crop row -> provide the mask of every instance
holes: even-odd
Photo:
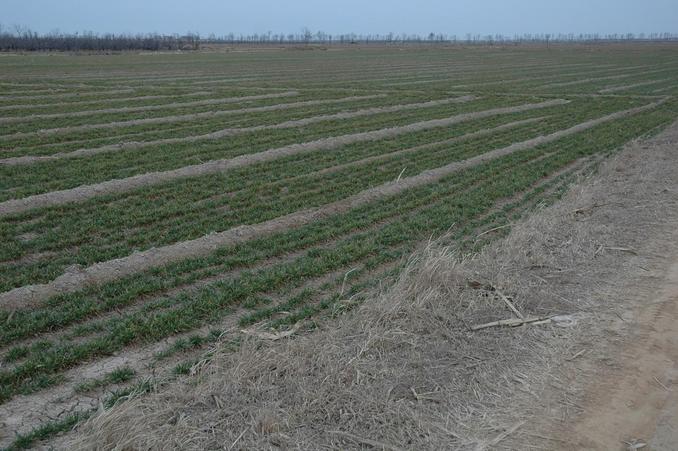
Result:
[[[220,97],[235,96],[233,90],[223,88],[208,90],[184,90],[180,92],[143,94],[135,95],[131,93],[124,97],[113,96],[100,100],[82,100],[78,99],[64,100],[56,100],[52,102],[31,102],[27,104],[19,103],[0,106],[3,117],[22,118],[28,119],[32,114],[51,114],[56,112],[61,113],[84,112],[91,110],[105,108],[112,108],[128,106],[148,106],[166,103],[171,99],[175,101],[198,100],[204,100],[216,95]]]
[[[536,62],[532,65],[528,63],[516,66],[512,63],[498,70],[496,63],[491,66],[483,64],[472,66],[458,64],[451,68],[449,64],[430,63],[419,66],[408,65],[404,72],[395,65],[390,65],[382,68],[368,69],[362,67],[358,69],[335,68],[327,73],[316,73],[310,72],[306,74],[302,71],[291,69],[289,76],[281,78],[277,76],[280,72],[273,72],[277,75],[272,77],[266,73],[258,76],[247,75],[242,81],[254,81],[260,78],[276,83],[278,88],[283,81],[304,86],[309,80],[314,78],[321,83],[326,83],[333,80],[343,83],[347,80],[358,83],[363,76],[365,81],[371,83],[379,81],[373,77],[381,73],[390,76],[381,80],[393,82],[394,78],[402,80],[415,79],[422,76],[422,70],[431,75],[437,73],[441,76],[453,76],[457,79],[472,81],[484,77],[483,69],[487,69],[487,74],[491,76],[498,71],[508,78],[525,74],[536,75],[553,73],[557,77],[559,72],[569,67],[578,68],[582,74],[586,72],[585,65],[578,63],[570,65],[563,63],[551,65],[540,64]],[[172,89],[179,93],[186,93],[181,90],[187,87],[200,89],[201,85],[205,89],[212,89],[211,84],[215,84],[218,88],[226,83],[223,76],[187,76],[177,79],[162,77],[151,78],[145,81],[158,81],[154,84],[129,86],[142,94],[154,89],[156,93],[161,89]],[[114,83],[118,84],[129,81],[122,77],[116,77]],[[95,91],[86,91],[86,86],[81,95],[96,95]],[[69,94],[77,90],[77,85],[69,88]],[[204,82],[193,82],[203,77],[209,78]],[[592,63],[590,68],[595,70],[600,66]],[[167,84],[172,81],[176,81],[177,85]],[[99,90],[108,84],[100,84]]]
[[[391,104],[421,99],[430,100],[437,97],[425,97],[421,95],[403,95],[390,97],[383,95],[347,95],[342,92],[303,92],[287,91],[280,93],[239,97],[214,98],[204,101],[212,104],[196,105],[192,102],[169,103],[165,105],[155,105],[156,109],[148,111],[111,112],[84,116],[37,120],[30,123],[5,124],[3,128],[8,132],[0,137],[4,147],[35,145],[56,140],[61,142],[77,139],[86,139],[91,131],[100,128],[112,129],[108,134],[115,133],[120,129],[128,133],[150,130],[148,126],[131,122],[153,119],[169,118],[174,123],[188,122],[194,119],[206,119],[210,121],[215,129],[224,128],[224,124],[242,119],[256,119],[258,111],[266,112],[266,107],[286,104],[304,109],[304,102],[337,102],[344,98],[347,104],[368,105],[370,100],[376,104]],[[154,124],[155,127],[171,133],[171,126]],[[101,133],[97,131],[96,137],[102,137]],[[186,103],[187,107],[181,107],[180,103]],[[207,113],[213,113],[215,117],[209,117]],[[41,138],[37,141],[30,138]]]
[[[281,177],[287,175],[287,179],[266,184],[258,183],[240,189],[241,178],[229,177],[222,187],[201,194],[200,198],[193,197],[194,192],[182,193],[183,198],[162,200],[156,199],[146,203],[147,208],[132,207],[127,201],[100,208],[88,208],[85,214],[61,214],[47,223],[33,224],[29,233],[42,235],[23,246],[23,254],[48,253],[49,258],[17,265],[4,265],[3,283],[7,283],[13,277],[21,277],[21,281],[15,279],[14,284],[24,284],[48,279],[70,264],[77,263],[85,265],[129,254],[132,249],[141,249],[197,237],[214,230],[222,230],[236,225],[256,223],[292,212],[299,208],[315,206],[348,196],[363,189],[394,179],[405,167],[408,175],[476,154],[497,146],[509,144],[514,137],[531,136],[558,126],[549,123],[550,127],[525,127],[521,130],[505,133],[495,139],[476,139],[463,146],[446,147],[405,155],[321,175],[309,172],[305,175],[293,175],[293,166],[277,176]]]
[[[162,87],[158,86],[151,88],[109,93],[105,90],[97,90],[97,98],[88,98],[95,94],[86,94],[69,97],[61,97],[49,98],[44,96],[32,99],[17,99],[11,102],[5,101],[0,103],[0,111],[3,118],[13,118],[13,120],[29,120],[32,115],[59,114],[66,115],[79,112],[84,113],[95,110],[103,109],[127,107],[141,108],[175,102],[201,101],[212,98],[229,97],[241,97],[256,94],[251,88],[244,88],[218,86],[208,89],[180,88]],[[288,91],[284,89],[271,89],[266,92],[274,93]]]
[[[192,138],[173,143],[160,141],[157,145],[144,147],[142,151],[133,148],[75,159],[51,161],[32,165],[29,171],[19,166],[0,166],[0,179],[4,190],[1,199],[26,197],[26,195],[57,190],[114,179],[118,179],[148,172],[173,169],[197,163],[259,152],[270,148],[350,133],[355,133],[397,126],[417,121],[448,117],[452,115],[491,108],[498,105],[509,106],[524,103],[525,99],[486,98],[471,102],[432,107],[393,113],[380,113],[361,118],[328,120],[301,127],[272,128],[256,132],[239,134],[220,139],[208,138]]]
[[[444,64],[450,67],[469,67],[478,70],[487,67],[514,67],[520,64],[549,66],[573,64],[617,64],[621,66],[628,64],[629,60],[652,62],[654,58],[665,59],[671,55],[657,51],[643,53],[605,51],[602,60],[600,54],[579,54],[571,50],[551,52],[516,48],[503,51],[472,50],[463,52],[453,52],[437,49],[405,49],[399,52],[382,49],[378,51],[368,51],[363,55],[348,51],[323,53],[307,52],[303,55],[283,56],[275,52],[267,52],[257,57],[250,55],[229,55],[228,61],[232,64],[224,64],[224,55],[173,55],[163,64],[155,59],[148,61],[139,56],[127,55],[106,59],[94,56],[86,57],[78,65],[66,58],[61,63],[50,57],[50,65],[39,59],[28,64],[20,60],[5,60],[4,79],[29,80],[44,80],[52,78],[77,83],[104,84],[114,80],[157,82],[173,80],[179,81],[196,76],[212,77],[216,76],[249,78],[261,75],[270,77],[279,74],[302,74],[308,72],[309,65],[315,65],[315,72],[325,75],[344,70],[347,75],[360,70],[368,71],[383,68],[415,70],[420,66],[433,67]]]
[[[479,179],[473,179],[469,178],[469,174],[467,174],[462,178],[468,181],[473,180],[476,184],[476,185],[481,183],[487,180],[487,178],[492,176],[495,171],[496,173],[496,167],[494,172],[486,171],[485,172],[484,176]],[[455,192],[459,192],[459,182],[450,187],[446,187],[446,191],[445,191],[448,195]],[[35,327],[36,325],[34,321],[30,329],[35,333],[42,329]],[[15,322],[13,320],[11,324],[20,324],[25,325],[26,318],[22,318],[24,320]],[[52,314],[45,317],[53,319],[55,315],[59,316],[57,312],[52,312]],[[419,206],[424,199],[416,198],[415,199]],[[82,303],[78,303],[79,309],[82,308]],[[432,200],[429,195],[428,199],[429,203]],[[182,275],[186,276],[186,272],[182,272]],[[518,162],[512,162],[514,166]],[[456,191],[452,191],[453,188]],[[225,268],[221,268],[222,271]],[[398,212],[397,208],[395,211]],[[211,269],[214,270],[213,266]],[[437,194],[440,196],[440,193]],[[118,307],[119,309],[119,304]]]
[[[195,113],[187,115],[163,117],[103,124],[91,124],[63,129],[52,129],[39,133],[42,137],[50,131],[58,132],[64,130],[116,129],[120,126],[141,126],[149,128],[154,126],[171,130],[172,123],[189,123],[203,119],[216,121],[217,116],[236,116],[236,118],[218,123],[221,128],[203,134],[181,137],[176,136],[138,143],[121,143],[115,146],[107,146],[82,149],[69,153],[60,153],[44,160],[71,157],[89,156],[94,154],[161,145],[213,140],[233,135],[288,128],[296,128],[318,123],[372,116],[379,114],[396,113],[415,110],[422,110],[473,101],[474,96],[459,96],[407,103],[400,103],[393,99],[387,99],[381,96],[354,96],[335,99],[315,100],[223,111],[209,111],[205,113]],[[269,116],[282,111],[272,122],[262,122],[258,115],[262,113]],[[345,103],[350,104],[351,109],[346,109]],[[7,165],[10,160],[4,160]]]
[[[636,75],[617,79],[610,79],[582,78],[582,82],[563,87],[553,87],[540,89],[540,91],[553,93],[565,91],[573,93],[605,93],[604,90],[612,86],[630,85],[640,82],[661,80],[672,76],[678,68],[675,64],[666,66],[660,69],[642,72]]]
[[[335,239],[343,234],[352,233],[357,229],[379,225],[389,218],[392,222],[406,211],[416,215],[421,208],[453,195],[461,196],[466,186],[479,186],[496,177],[497,172],[510,172],[519,166],[541,156],[544,152],[535,151],[513,158],[508,158],[473,168],[449,178],[445,184],[433,184],[421,189],[406,191],[400,198],[386,199],[377,209],[370,205],[313,225],[268,238],[256,239],[250,243],[225,249],[207,258],[181,262],[133,279],[142,281],[113,283],[103,290],[93,289],[83,298],[79,296],[63,295],[46,304],[49,313],[41,312],[39,308],[31,311],[16,311],[11,322],[12,328],[19,328],[28,333],[35,333],[41,330],[64,326],[63,318],[73,317],[67,311],[72,309],[79,314],[83,314],[86,308],[97,308],[92,313],[100,314],[110,308],[118,309],[126,303],[140,296],[145,296],[180,285],[185,285],[220,274],[227,274],[240,266],[251,266],[263,260],[278,257],[282,254],[297,251],[299,246],[323,243],[329,238]],[[60,316],[62,322],[37,324],[36,318],[52,321]],[[149,291],[149,286],[155,286],[157,291]],[[107,302],[101,303],[95,301],[98,297]]]
[[[543,85],[546,80],[554,83],[571,79],[581,79],[595,76],[600,74],[619,73],[640,74],[652,67],[666,67],[666,63],[655,66],[617,67],[613,69],[597,66],[593,66],[589,68],[572,68],[577,71],[569,72],[566,65],[556,70],[544,70],[537,68],[522,70],[505,71],[497,70],[493,72],[474,72],[461,77],[454,74],[438,74],[437,76],[413,77],[409,79],[385,79],[364,80],[360,86],[375,88],[383,87],[396,88],[411,88],[424,87],[428,90],[435,88],[453,87],[451,89],[463,89],[482,90],[485,85],[511,85],[515,83],[530,83],[536,85]],[[333,86],[341,86],[340,82]],[[499,72],[503,76],[496,76]]]
[[[408,93],[392,96],[382,94],[366,95],[347,95],[343,92],[316,92],[306,91],[302,94],[293,90],[279,93],[239,97],[216,98],[194,102],[174,102],[149,107],[124,108],[108,110],[98,110],[85,114],[78,113],[77,117],[62,117],[47,118],[29,123],[11,123],[5,126],[7,134],[2,136],[3,140],[31,137],[38,134],[43,137],[56,134],[68,134],[83,139],[76,132],[101,128],[116,128],[131,127],[152,121],[156,124],[167,122],[184,122],[197,119],[212,119],[211,114],[215,118],[220,115],[239,115],[251,118],[245,114],[271,111],[274,106],[304,107],[306,102],[310,106],[314,104],[320,105],[345,102],[349,103],[354,102],[357,107],[361,100],[372,100],[378,104],[393,105],[415,101],[427,101],[443,98],[444,94],[431,94],[427,95]],[[252,120],[257,116],[252,115]]]
[[[624,83],[628,80],[641,79],[646,79],[651,77],[659,77],[676,70],[675,66],[673,67],[666,67],[665,65],[660,69],[649,71],[643,68],[630,70],[626,69],[622,70],[622,75],[619,75],[619,70],[614,71],[612,76],[600,76],[588,74],[582,74],[570,82],[556,78],[550,80],[555,83],[563,81],[569,85],[560,87],[550,87],[544,84],[545,79],[539,79],[537,78],[517,80],[506,79],[502,82],[496,83],[486,86],[479,86],[472,91],[485,92],[509,92],[512,90],[519,92],[530,92],[549,93],[553,95],[568,93],[574,94],[595,93],[602,87],[608,86],[611,83]],[[623,76],[625,78],[617,78]]]
[[[15,275],[22,274],[21,284],[25,284],[38,274],[45,280],[67,265],[75,263],[86,265],[99,261],[129,254],[132,249],[141,249],[193,238],[215,230],[221,230],[238,224],[259,222],[294,211],[298,207],[320,205],[403,175],[408,176],[523,139],[548,133],[608,111],[596,106],[570,105],[557,116],[492,135],[449,144],[446,139],[488,127],[497,119],[469,124],[465,127],[438,130],[436,134],[417,133],[400,138],[348,146],[337,152],[315,152],[299,157],[289,157],[273,162],[235,170],[217,177],[200,177],[114,198],[104,197],[79,205],[25,215],[19,223],[16,219],[9,219],[3,234],[7,243],[3,260],[18,260],[18,264],[5,263],[5,282]],[[428,142],[433,145],[415,152],[403,153],[401,149],[411,143],[419,145]],[[363,165],[340,166],[366,158],[373,160]],[[50,257],[45,259],[31,259],[30,255],[42,254]],[[536,115],[530,112],[509,119],[513,120]],[[435,140],[442,140],[443,144],[435,145]]]
[[[338,67],[319,71],[311,71],[295,69],[283,70],[267,70],[254,75],[250,73],[242,77],[230,75],[225,78],[223,74],[205,75],[166,76],[161,77],[151,76],[139,79],[124,77],[115,77],[113,82],[117,85],[121,83],[134,88],[140,88],[153,81],[153,85],[170,86],[174,84],[182,86],[207,86],[213,84],[225,84],[229,82],[241,83],[246,82],[268,82],[279,83],[300,81],[330,81],[356,79],[357,81],[364,80],[374,80],[374,76],[385,75],[391,75],[388,79],[404,77],[415,77],[423,71],[427,73],[455,74],[469,76],[474,73],[490,68],[481,61],[477,64],[452,65],[439,62],[428,62],[417,65],[400,66],[393,64],[383,67],[367,68],[363,67],[357,68]],[[569,64],[559,64],[549,65],[527,62],[519,66],[511,62],[503,67],[505,72],[511,73],[516,72],[521,73],[527,70],[561,70]],[[105,80],[97,84],[103,86],[110,86],[110,81]],[[572,66],[582,67],[582,63],[576,63]]]
[[[348,77],[344,75],[340,77],[334,77],[335,84],[347,83],[348,80],[355,81],[368,86],[373,86],[385,81],[387,86],[396,83],[406,83],[412,81],[434,79],[441,79],[454,80],[458,82],[470,82],[474,80],[490,78],[497,79],[496,73],[501,72],[506,78],[519,77],[526,75],[533,75],[537,76],[548,75],[558,76],[559,71],[567,70],[569,66],[565,64],[550,66],[525,64],[520,66],[510,65],[502,67],[481,65],[454,69],[448,66],[440,70],[424,70],[420,69],[412,72],[406,76],[392,77],[392,71],[386,70],[383,78],[375,78],[373,74],[367,77],[363,74],[355,73]],[[579,64],[574,64],[582,73],[586,70]],[[598,66],[592,65],[590,69],[597,70]],[[291,78],[289,82],[295,82]]]
[[[401,86],[427,84],[441,82],[452,84],[454,89],[475,89],[495,85],[512,84],[523,82],[543,83],[545,81],[561,82],[574,79],[575,80],[593,76],[605,76],[613,73],[619,76],[620,68],[613,68],[596,66],[583,70],[580,66],[568,70],[567,66],[561,66],[551,70],[543,70],[532,68],[527,68],[523,71],[513,71],[509,74],[503,73],[498,74],[494,73],[478,74],[465,80],[452,77],[430,76],[413,78],[411,82],[396,82],[387,84],[391,86]],[[648,70],[644,65],[620,69],[627,73],[632,74],[641,70]]]
[[[177,266],[181,268],[181,276],[188,276],[189,269],[186,264],[183,263]],[[477,174],[474,174],[475,169],[463,173],[463,177],[472,177],[468,180],[474,180],[473,176],[477,176]],[[270,240],[263,240],[264,245],[265,243],[271,244]],[[224,270],[224,268],[217,268],[217,273]],[[161,280],[167,279],[167,278],[171,279],[173,277],[165,277]],[[418,197],[416,197],[417,201],[422,200]],[[200,259],[196,261],[204,262],[205,261]],[[83,303],[79,302],[76,304],[80,305]],[[208,266],[212,267],[213,265],[209,264]],[[177,275],[173,276],[176,277]],[[164,275],[167,276],[167,274]]]
[[[210,89],[198,89],[190,87],[174,86],[153,86],[135,88],[122,86],[116,86],[96,88],[66,90],[57,92],[51,91],[42,92],[38,90],[27,91],[25,95],[16,95],[17,91],[13,91],[14,95],[0,96],[0,109],[11,111],[26,108],[46,108],[45,113],[50,113],[61,107],[76,106],[83,102],[105,105],[110,101],[116,101],[132,97],[138,97],[142,102],[144,97],[167,96],[189,96],[195,93],[207,92],[225,96],[242,96],[252,94],[253,88],[242,86],[216,86]],[[270,88],[270,92],[279,92],[285,90],[278,88]]]
[[[188,271],[190,265],[183,264],[177,265],[179,282],[184,284],[189,281],[188,277],[205,276],[204,269],[208,270],[210,274],[227,272],[245,264],[255,264],[265,258],[270,258],[281,252],[289,252],[297,246],[305,246],[311,243],[324,241],[321,237],[332,237],[341,232],[353,233],[356,228],[372,227],[375,221],[378,224],[388,217],[401,216],[404,210],[416,212],[416,208],[459,191],[459,185],[465,182],[479,184],[495,174],[499,164],[484,171],[474,170],[472,174],[462,174],[454,184],[442,186],[433,186],[428,195],[422,197],[421,192],[409,194],[396,202],[392,200],[375,212],[370,212],[369,217],[364,217],[365,211],[353,212],[344,219],[334,218],[329,229],[320,225],[312,226],[313,233],[295,232],[276,237],[269,241],[259,240],[246,246],[240,246],[242,250],[233,250],[211,258],[216,260],[206,268],[199,265],[192,271]],[[89,308],[89,314],[100,314],[110,308],[120,309],[129,298],[129,294],[140,295],[134,292],[137,285],[132,283],[132,290],[116,291],[100,293],[104,298],[115,293],[106,303],[86,301],[76,303],[61,299],[47,307],[48,312],[38,309],[32,312],[17,312],[21,317],[13,317],[9,324],[25,331],[31,330],[35,333],[57,326],[54,321],[61,317],[60,326],[64,326],[64,320],[74,320],[73,315],[82,315]],[[524,161],[514,161],[508,164],[504,161],[504,167],[512,167]],[[303,237],[301,244],[298,239],[291,242],[287,240],[290,236]],[[148,280],[144,283],[146,290],[142,295],[149,296]],[[16,338],[18,330],[7,331]],[[164,278],[165,284],[170,283],[171,278]],[[250,252],[264,246],[259,252]],[[49,346],[43,344],[39,348],[44,349]],[[247,249],[251,257],[247,257]],[[157,302],[154,308],[158,308]]]
[[[258,323],[259,327],[277,329],[294,324],[324,311],[330,311],[334,316],[339,308],[346,308],[346,302],[350,299],[349,306],[362,302],[370,292],[367,288],[371,288],[397,275],[406,256],[413,251],[414,246],[407,245],[400,249],[389,251],[386,259],[382,256],[376,256],[363,261],[357,266],[352,261],[350,271],[345,271],[340,277],[317,288],[305,288],[298,293],[288,296],[284,302],[274,304],[270,299],[264,297],[257,306],[241,316],[238,324],[243,327]],[[560,196],[577,174],[595,167],[599,159],[581,158],[566,164],[563,173],[553,176],[549,175],[541,176],[547,181],[533,180],[533,186],[524,186],[525,190],[521,192],[518,200],[504,204],[504,197],[501,208],[489,208],[471,219],[453,224],[452,230],[445,233],[438,241],[442,243],[451,243],[462,252],[476,251],[500,234],[476,238],[479,231],[483,229],[489,230],[499,227],[505,234],[506,228],[500,228],[518,219],[528,211],[538,205],[546,205]]]
[[[432,233],[441,233],[452,223],[465,221],[490,208],[496,199],[509,196],[528,187],[541,177],[578,158],[613,147],[668,120],[666,115],[656,112],[623,120],[611,125],[602,126],[545,147],[520,152],[500,159],[504,161],[537,156],[546,152],[551,154],[531,164],[524,162],[505,174],[495,172],[495,177],[462,196],[435,202],[415,215],[384,226],[377,232],[354,234],[328,248],[309,250],[305,255],[260,271],[245,271],[233,279],[217,282],[199,290],[196,294],[165,299],[163,303],[174,302],[176,306],[156,313],[146,310],[110,320],[103,333],[90,340],[85,340],[76,344],[52,347],[28,358],[10,370],[0,371],[0,381],[3,388],[2,399],[7,399],[17,393],[31,391],[57,382],[59,372],[82,361],[121,350],[130,345],[142,341],[155,341],[166,336],[198,327],[206,322],[213,321],[228,313],[233,306],[256,295],[288,286],[300,285],[305,281],[371,256],[386,260],[393,249],[413,243]],[[403,254],[395,252],[396,259]],[[488,167],[501,162],[491,162]],[[440,185],[449,183],[447,179]]]

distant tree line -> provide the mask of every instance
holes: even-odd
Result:
[[[212,33],[206,38],[202,38],[200,42],[211,43],[244,44],[322,44],[326,45],[339,44],[365,44],[376,43],[380,44],[433,43],[462,44],[486,44],[505,43],[511,44],[522,43],[576,42],[619,41],[665,41],[678,40],[678,34],[671,33],[609,34],[526,34],[507,36],[500,34],[489,35],[473,34],[468,34],[461,36],[438,33],[430,33],[425,35],[401,33],[375,34],[357,34],[353,33],[332,35],[321,31],[314,32],[305,28],[301,33],[289,34],[268,32],[260,34],[256,33],[247,35],[230,33],[226,35],[218,36]]]
[[[69,34],[57,32],[41,34],[22,27],[5,28],[0,25],[0,51],[119,51],[142,50],[152,51],[171,50],[198,50],[201,44],[276,44],[299,45],[318,44],[322,45],[371,44],[451,44],[482,45],[534,43],[584,43],[607,42],[652,41],[678,41],[678,34],[668,33],[632,34],[527,34],[508,36],[499,34],[491,35],[469,34],[462,36],[433,33],[423,35],[402,33],[374,34],[329,34],[322,31],[313,32],[307,28],[298,33],[277,33],[229,34],[218,36],[214,34],[202,38],[198,33],[189,33],[182,35],[136,34],[99,34],[92,32]]]
[[[142,34],[131,35],[123,34],[99,34],[92,32],[87,32],[71,34],[56,32],[41,34],[22,27],[15,27],[11,30],[3,28],[0,24],[0,51],[71,51],[75,52],[82,51],[119,51],[142,50],[152,51],[171,50],[199,50],[200,36],[196,34],[176,35]]]

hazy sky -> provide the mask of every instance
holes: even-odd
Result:
[[[182,33],[190,31],[206,34],[271,32],[297,33],[304,27],[335,34],[348,32],[367,33],[403,32],[425,34],[431,31],[462,36],[467,33],[511,35],[515,33],[575,33],[678,32],[678,0],[377,0],[156,0],[0,0],[0,23],[4,26],[23,25],[41,33],[57,29],[67,32],[89,30],[97,32],[141,32]]]

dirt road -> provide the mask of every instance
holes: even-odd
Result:
[[[619,369],[602,372],[588,391],[589,397],[584,413],[574,425],[572,432],[573,443],[565,448],[595,450],[624,449],[678,450],[678,258],[667,271],[663,285],[655,299],[636,311],[637,318],[635,325],[638,329],[638,339],[622,349],[618,359]]]
[[[606,303],[605,311],[597,310],[591,324],[577,345],[583,352],[576,360],[563,363],[568,394],[557,399],[569,398],[570,412],[560,411],[552,416],[545,430],[557,438],[559,446],[551,442],[548,449],[587,450],[623,450],[632,449],[678,451],[678,226],[678,124],[673,124],[655,138],[635,144],[624,152],[600,184],[607,197],[603,207],[590,218],[592,224],[608,224],[612,232],[607,240],[616,239],[620,257],[624,264],[611,265],[610,274],[600,273],[598,300]]]

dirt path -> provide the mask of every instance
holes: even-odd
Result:
[[[132,254],[128,256],[95,264],[86,268],[66,273],[47,283],[20,287],[0,294],[0,306],[12,308],[24,308],[28,305],[42,301],[56,294],[76,292],[89,285],[98,285],[149,269],[185,259],[207,255],[220,247],[237,244],[259,237],[307,224],[336,214],[340,214],[382,198],[395,195],[406,190],[433,183],[455,172],[522,150],[531,148],[563,138],[611,121],[656,107],[661,102],[656,102],[644,106],[618,112],[581,123],[566,129],[520,142],[460,161],[368,189],[347,198],[339,200],[317,208],[299,211],[254,225],[242,225],[222,232],[212,233],[196,239],[177,243]]]
[[[662,450],[672,450],[678,448],[678,327],[678,254],[668,272],[658,295],[646,305],[638,309],[636,323],[639,339],[622,350],[618,370],[602,371],[589,391],[590,396],[584,412],[573,427],[573,444],[566,449],[592,450],[628,448],[628,444],[647,444],[641,449]]]
[[[528,416],[531,430],[511,443],[517,449],[529,442],[530,448],[556,450],[678,450],[678,280],[678,229],[674,226],[678,220],[678,176],[675,171],[678,128],[678,121],[654,138],[634,142],[603,170],[604,176],[585,189],[581,200],[564,205],[576,217],[570,228],[582,227],[590,231],[589,250],[591,256],[564,270],[551,268],[538,275],[542,281],[555,287],[563,298],[576,299],[580,317],[578,329],[558,340],[551,340],[549,346],[558,357],[539,368],[547,389],[526,405],[535,416]]]

